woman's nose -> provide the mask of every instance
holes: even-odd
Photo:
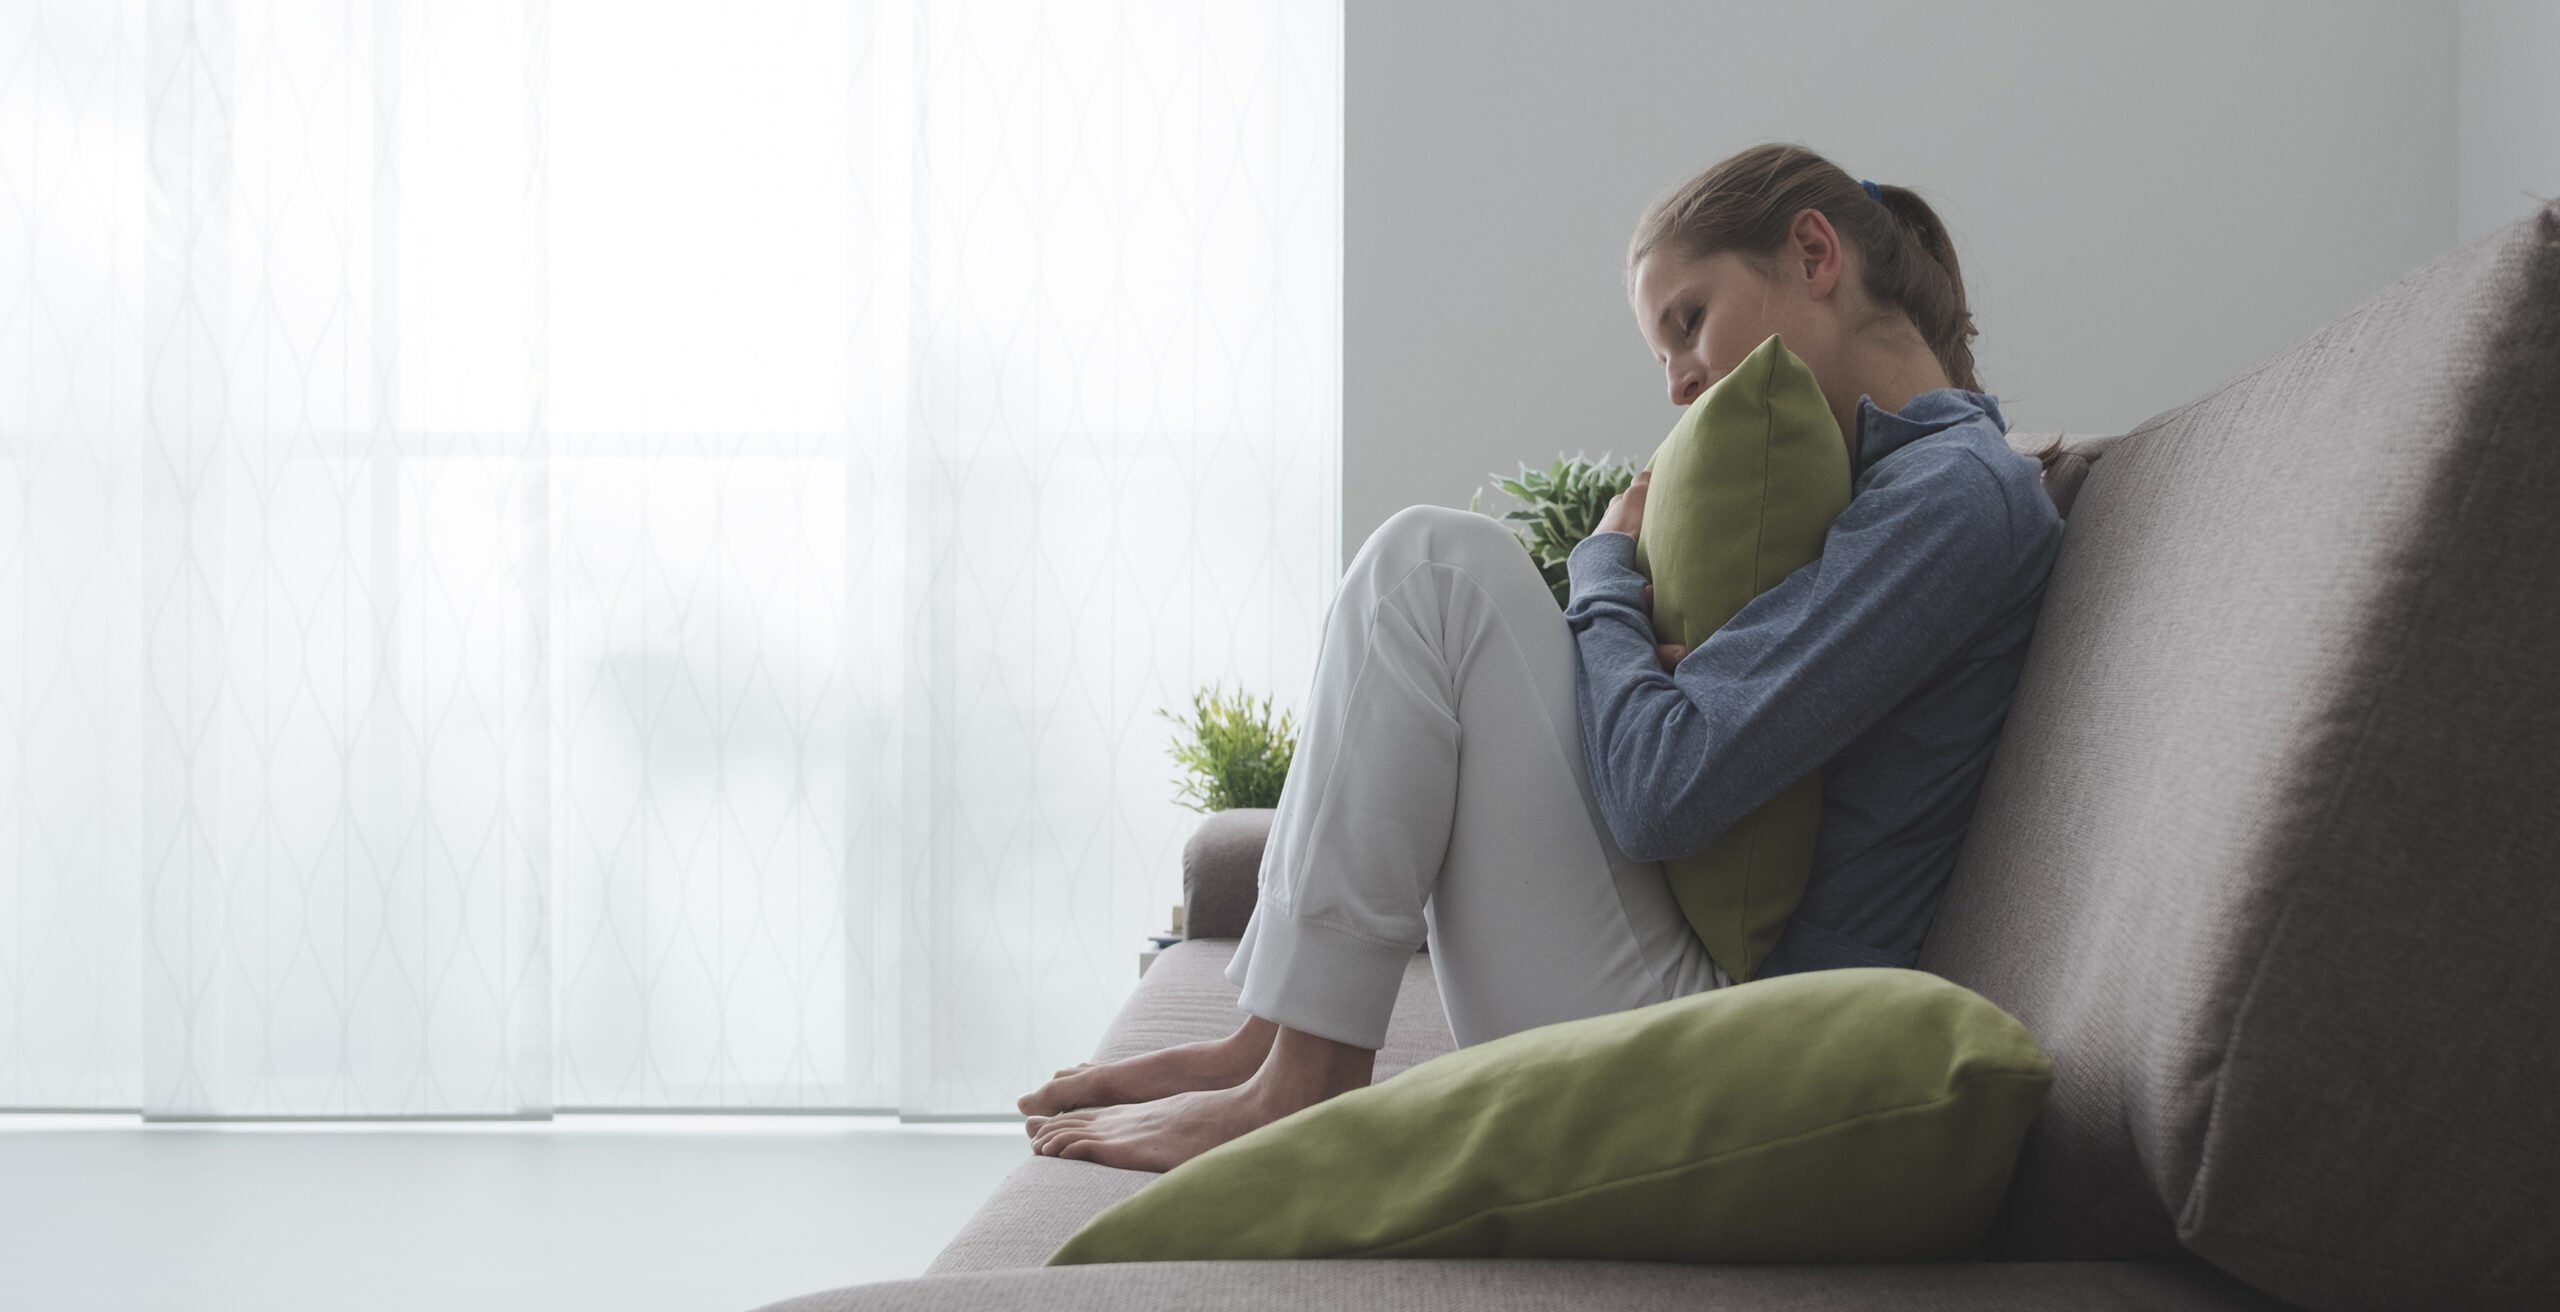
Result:
[[[1671,402],[1676,406],[1687,407],[1703,392],[1705,384],[1702,372],[1693,364],[1674,360],[1668,368],[1668,389]]]

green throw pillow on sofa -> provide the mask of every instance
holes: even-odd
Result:
[[[1786,975],[1629,1011],[1529,1030],[1455,1052],[1265,1126],[1181,1165],[1092,1219],[1050,1256],[1049,1264],[1305,1257],[1532,1257],[1731,1262],[1914,1261],[1960,1256],[1978,1244],[2002,1199],[2019,1144],[2053,1077],[2049,1058],[2023,1026],[1976,993],[1921,971],[1857,968]]]
[[[1656,640],[1696,648],[1750,601],[1820,554],[1829,525],[1850,501],[1851,475],[1847,444],[1810,369],[1773,335],[1690,405],[1648,464],[1653,475],[1637,542],[1637,567],[1652,582]],[[1697,853],[1663,863],[1676,900],[1711,958],[1736,982],[1756,978],[1799,900],[1811,871],[1821,806],[1819,771],[1796,779]]]

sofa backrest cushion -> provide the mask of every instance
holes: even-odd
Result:
[[[2005,436],[2010,446],[2021,453],[2041,457],[2049,448],[2059,445],[2058,455],[2044,470],[2041,483],[2058,514],[2067,519],[2075,502],[2078,490],[2099,456],[2118,440],[2118,436],[2081,436],[2065,433],[2022,433],[2013,431]]]
[[[2044,1258],[2203,1256],[2272,1294],[2315,1308],[2560,1306],[2560,845],[2560,207],[2551,207],[2413,273],[2298,347],[2114,442],[2081,486],[2013,708],[1922,964],[2010,1008],[2051,1050],[2058,1072],[2050,1102],[2024,1148],[1995,1242],[2002,1256]]]

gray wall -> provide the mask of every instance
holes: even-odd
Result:
[[[2463,0],[2459,6],[2458,97],[2459,239],[2469,240],[2532,210],[2539,200],[2560,196],[2560,0]]]
[[[1913,5],[1816,0],[1760,6],[1630,0],[1346,0],[1343,529],[1345,558],[1392,511],[1417,501],[1462,506],[1487,472],[1576,450],[1648,453],[1676,416],[1622,298],[1619,263],[1636,213],[1660,190],[1740,146],[1776,137],[1808,143],[1857,175],[1921,189],[1953,228],[1975,303],[1981,376],[2019,430],[2123,431],[2286,346],[2451,244],[2456,228],[2456,6],[2437,0],[2159,0],[2108,6],[2029,0]]]

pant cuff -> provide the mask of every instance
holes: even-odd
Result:
[[[1373,1050],[1384,1047],[1389,1020],[1407,967],[1418,948],[1376,943],[1321,924],[1295,919],[1266,903],[1256,910],[1251,958],[1247,963],[1238,1005],[1253,1015],[1327,1039]]]

